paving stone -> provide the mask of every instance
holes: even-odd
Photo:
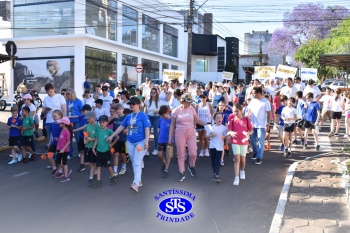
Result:
[[[292,182],[292,186],[297,187],[308,187],[311,185],[307,183],[306,183],[302,181],[303,182]]]
[[[350,220],[341,220],[343,221],[339,221],[339,226],[344,227],[342,226],[346,227],[350,227]]]
[[[286,210],[297,213],[303,212],[307,212],[311,209],[308,206],[299,204],[294,204],[290,205],[289,202],[287,206],[286,205]]]
[[[299,188],[294,186],[292,186],[290,187],[288,192],[291,193],[298,193],[299,192]]]
[[[322,205],[323,203],[323,199],[307,198],[309,199],[303,199],[298,201],[299,204],[300,202],[300,204],[309,206]]]
[[[313,194],[320,193],[322,192],[322,188],[316,187],[298,187],[299,192],[302,193],[309,193],[310,195]]]
[[[327,182],[321,182],[317,183],[312,183],[311,182],[310,187],[320,187],[322,188],[327,187],[331,188],[333,187],[332,185],[334,184]]]
[[[297,233],[323,233],[323,228],[314,226],[304,226],[302,227],[294,228],[294,231],[292,232]]]
[[[323,205],[312,206],[311,209],[313,211],[314,211],[322,213],[327,213],[336,212],[337,210],[337,205],[335,204],[326,204],[328,205],[323,204]]]
[[[329,178],[325,179],[329,182],[336,183],[343,183],[344,179],[343,181],[343,178],[339,177],[331,177],[333,178]]]
[[[333,226],[337,226],[337,222],[336,220],[326,219],[318,219],[314,220],[310,220],[309,222],[309,226],[310,225],[316,226],[324,228]]]
[[[345,187],[346,186],[342,183],[333,183],[332,187],[335,188],[339,188],[340,189]]]
[[[284,219],[297,218],[298,217],[298,213],[294,212],[292,212],[286,209],[284,213],[283,219],[284,217]]]
[[[293,228],[288,227],[286,226],[282,226],[282,227],[279,232],[280,233],[292,233],[293,232]]]
[[[284,226],[288,226],[294,228],[304,226],[308,226],[309,224],[308,220],[297,218],[293,219],[285,219],[283,223]]]
[[[348,233],[350,232],[350,228],[348,227],[342,227],[337,226],[333,227],[324,229],[324,232],[327,233]],[[315,233],[314,231],[313,233]]]
[[[312,197],[307,193],[292,193],[289,195],[289,199],[292,200],[300,200],[310,198]]]

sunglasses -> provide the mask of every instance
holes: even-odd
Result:
[[[156,94],[156,92],[151,92],[151,94]]]
[[[67,93],[61,93],[61,95],[65,95]]]
[[[201,99],[205,99],[207,97],[200,97]]]
[[[102,91],[108,91],[108,89],[102,89]]]

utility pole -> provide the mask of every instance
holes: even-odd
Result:
[[[190,0],[190,5],[188,17],[188,46],[187,63],[187,82],[190,82],[191,80],[191,70],[192,46],[192,30],[194,19],[194,0]]]
[[[262,66],[262,41],[260,41],[259,50],[259,65]]]

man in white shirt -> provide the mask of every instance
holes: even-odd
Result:
[[[326,89],[326,94],[321,97],[320,102],[324,103],[323,104],[323,106],[321,116],[321,120],[319,124],[320,128],[326,120],[328,115],[328,117],[331,122],[332,118],[332,97],[331,90],[328,86]]]
[[[310,79],[308,82],[308,84],[306,88],[304,89],[303,93],[303,97],[305,97],[309,92],[313,93],[314,99],[316,101],[321,97],[321,93],[320,89],[316,86],[313,84],[315,83],[314,80]]]
[[[273,97],[274,97],[277,90],[277,86],[275,84],[275,79],[270,79],[269,86],[265,87],[265,91],[271,95]]]
[[[298,90],[296,91],[301,91],[303,92],[305,88],[305,84],[302,82],[300,77],[296,77],[295,80],[294,87]]]
[[[287,81],[287,85],[281,88],[280,94],[283,95],[287,96],[288,98],[293,97],[295,97],[295,93],[296,95],[297,90],[293,85],[293,80],[292,78],[288,78]]]
[[[255,87],[252,92],[254,97],[248,106],[248,118],[250,118],[254,129],[254,131],[250,138],[252,146],[254,153],[253,157],[250,159],[256,159],[255,164],[260,165],[262,161],[264,150],[264,146],[266,131],[270,131],[270,116],[271,106],[269,102],[262,94],[262,87]]]
[[[107,86],[103,86],[102,89],[102,94],[103,92],[102,96],[99,97],[103,102],[102,108],[106,108],[108,112],[107,116],[110,116],[110,112],[109,114],[111,103],[112,105],[113,97],[109,95],[108,87]]]

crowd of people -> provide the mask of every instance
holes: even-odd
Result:
[[[113,91],[109,83],[97,85],[93,91],[87,76],[84,85],[84,95],[82,99],[78,98],[74,89],[70,88],[61,90],[60,94],[56,93],[52,84],[45,84],[46,95],[40,117],[43,121],[43,134],[46,138],[46,153],[41,157],[49,162],[48,168],[52,169],[51,176],[63,182],[69,181],[72,170],[68,166],[68,160],[76,155],[80,156],[80,165],[77,171],[81,172],[89,168],[88,185],[92,187],[102,187],[101,168],[106,167],[110,176],[110,184],[115,184],[118,177],[126,173],[126,164],[131,159],[134,178],[130,188],[137,193],[142,185],[142,169],[144,165],[143,158],[150,155],[149,148],[153,149],[152,155],[157,156],[161,163],[161,177],[167,178],[171,159],[175,154],[178,162],[178,181],[184,181],[186,166],[191,176],[197,176],[196,167],[196,158],[210,156],[212,165],[212,181],[221,182],[220,169],[224,164],[225,155],[234,154],[234,174],[233,185],[239,185],[240,180],[245,180],[246,155],[251,152],[256,165],[262,164],[265,150],[271,150],[270,135],[276,130],[281,143],[279,148],[285,157],[292,157],[293,144],[301,144],[304,149],[308,149],[309,133],[313,134],[315,150],[321,150],[318,138],[319,130],[328,117],[331,122],[329,137],[339,136],[340,121],[343,112],[346,112],[346,133],[345,137],[349,137],[350,107],[349,93],[343,96],[339,89],[333,94],[329,88],[323,94],[311,79],[305,85],[300,78],[280,80],[268,79],[262,84],[257,78],[248,85],[216,82],[210,82],[205,86],[193,82],[183,85],[176,79],[155,86],[149,78],[135,90],[135,95],[131,96],[121,80]],[[9,144],[12,148],[12,159],[9,164],[19,163],[23,164],[36,159],[34,136],[39,124],[38,110],[30,94],[25,94],[23,105],[11,107],[12,116],[8,119],[9,135]],[[153,142],[149,146],[150,134],[154,137]],[[197,137],[200,143],[197,149]]]

